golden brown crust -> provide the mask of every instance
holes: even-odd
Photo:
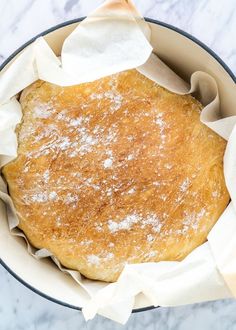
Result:
[[[135,263],[166,260],[181,260],[196,247],[204,242],[210,230],[227,205],[229,198],[225,185],[222,166],[225,141],[199,121],[201,106],[193,97],[176,95],[164,89],[134,70],[129,70],[90,83],[69,87],[59,87],[46,82],[38,81],[25,90],[21,97],[21,102],[24,114],[23,121],[18,128],[18,139],[19,143],[17,159],[5,166],[3,172],[9,186],[9,190],[18,214],[21,228],[35,247],[48,249],[67,267],[78,270],[89,278],[107,281],[115,281],[126,263]]]

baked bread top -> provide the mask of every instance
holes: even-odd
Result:
[[[88,278],[115,282],[126,263],[154,262],[164,260],[181,260],[196,247],[205,241],[210,230],[227,205],[229,198],[223,175],[223,156],[226,144],[224,140],[200,122],[201,104],[190,95],[182,96],[167,91],[135,70],[128,70],[93,82],[69,87],[61,87],[42,81],[37,81],[23,91],[20,100],[23,111],[23,120],[17,128],[18,140],[18,157],[4,167],[3,171],[19,220],[19,226],[33,245],[38,248],[45,248],[51,251],[65,267],[78,270]]]

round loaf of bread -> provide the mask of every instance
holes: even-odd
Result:
[[[64,266],[77,270],[87,278],[111,282],[116,281],[125,265],[133,263],[156,262],[164,260],[181,260],[195,248],[206,241],[209,232],[229,202],[229,196],[225,184],[223,172],[223,158],[226,142],[206,126],[200,122],[201,104],[190,95],[182,96],[170,92],[145,77],[136,70],[129,70],[92,82],[69,87],[61,87],[42,81],[37,81],[23,91],[20,100],[23,112],[22,123],[17,127],[18,141],[18,157],[4,167],[3,171],[19,220],[19,226],[35,248],[45,248],[52,252]]]

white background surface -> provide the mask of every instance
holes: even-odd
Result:
[[[0,330],[41,330],[54,329],[58,330],[77,329],[141,329],[152,330],[156,329],[195,330],[201,329],[228,330],[236,329],[236,301],[230,300],[199,304],[175,308],[163,308],[132,315],[126,326],[121,326],[101,317],[97,317],[86,324],[81,313],[55,304],[44,299],[29,290],[19,283],[0,266]],[[133,0],[144,16],[154,18],[176,26],[190,33],[202,41],[215,51],[226,63],[236,75],[236,46],[235,42],[236,32],[236,0]],[[32,37],[46,29],[61,22],[86,15],[103,0],[0,0],[0,64],[16,49]]]

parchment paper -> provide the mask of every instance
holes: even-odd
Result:
[[[220,103],[216,81],[205,72],[195,72],[191,77],[190,85],[186,83],[161,61],[152,51],[152,47],[150,43],[150,30],[147,23],[141,17],[130,1],[120,0],[111,0],[106,2],[81,23],[65,40],[60,59],[56,56],[43,38],[38,39],[24,50],[5,72],[0,73],[0,167],[17,156],[17,140],[14,132],[16,124],[21,121],[21,107],[15,95],[36,80],[40,79],[64,86],[88,82],[119,71],[135,68],[149,78],[173,92],[181,94],[195,93],[204,106],[200,119],[208,126],[228,141],[225,157],[225,164],[224,169],[226,182],[232,201],[220,218],[210,233],[207,242],[196,249],[180,262],[164,262],[127,265],[116,283],[108,284],[84,279],[78,272],[63,268],[55,257],[48,251],[44,249],[38,251],[28,243],[28,252],[36,258],[51,257],[62,272],[67,272],[84,288],[91,298],[82,310],[86,319],[90,319],[97,313],[124,324],[130,315],[136,294],[143,293],[150,305],[173,306],[236,296],[236,238],[236,189],[234,183],[236,175],[236,117],[222,118],[220,111]],[[2,178],[0,184],[0,197],[7,205],[8,218],[11,235],[21,236],[27,240],[23,233],[17,228],[18,222],[11,199]]]

